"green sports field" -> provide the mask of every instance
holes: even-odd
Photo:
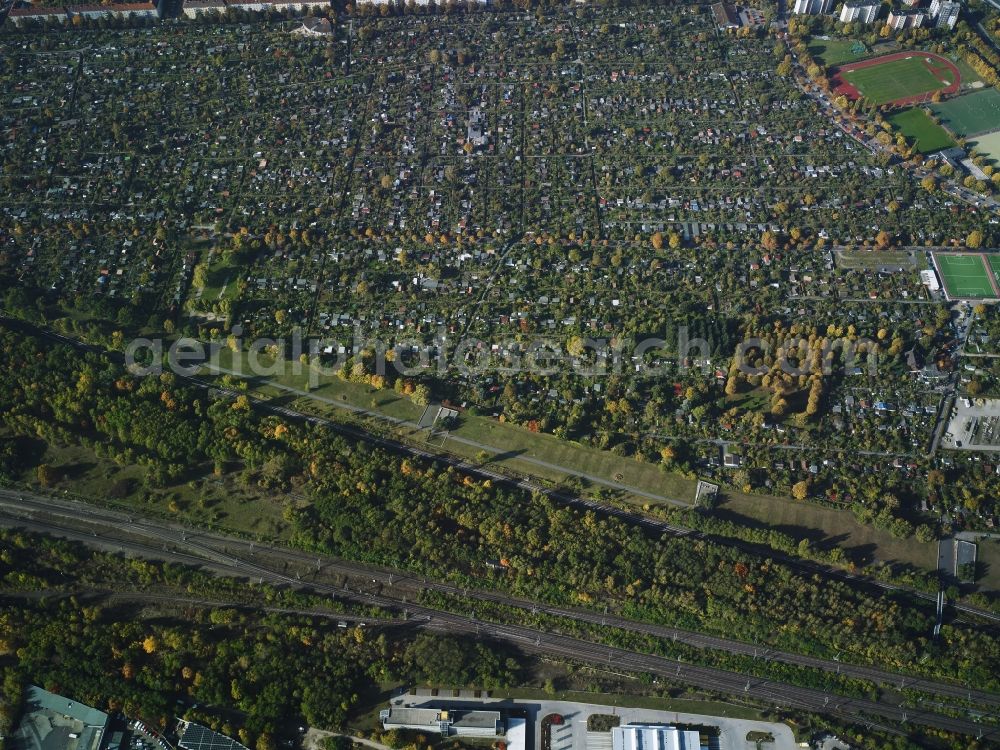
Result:
[[[1000,283],[1000,254],[993,253],[987,256],[992,272],[994,280]]]
[[[960,137],[1000,129],[1000,92],[993,88],[988,88],[943,102],[932,105],[932,110],[940,119],[942,124]]]
[[[895,114],[887,118],[894,128],[910,139],[915,139],[917,150],[921,153],[925,154],[955,146],[955,142],[944,129],[932,121],[922,109],[913,108]]]
[[[1000,131],[995,131],[967,140],[967,146],[986,156],[995,163],[1000,163]]]
[[[941,71],[941,80],[931,71],[925,58],[918,56],[904,58],[841,73],[841,78],[856,88],[865,97],[879,104],[890,102],[907,97],[929,93],[945,87],[954,83],[952,71],[946,69]]]
[[[976,299],[993,298],[997,296],[991,283],[991,272],[987,267],[982,256],[978,254],[944,253],[934,253],[934,257],[946,291],[950,299]]]
[[[831,39],[823,39],[813,38],[808,45],[808,51],[813,58],[820,61],[826,66],[833,66],[855,61],[870,54],[864,44],[857,40]]]

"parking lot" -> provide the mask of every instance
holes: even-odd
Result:
[[[992,399],[980,399],[972,400],[959,398],[956,403],[952,416],[942,442],[943,447],[950,449],[984,451],[1000,451],[1000,400]]]

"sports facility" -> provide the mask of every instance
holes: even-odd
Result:
[[[939,55],[923,52],[903,52],[841,66],[835,70],[831,78],[831,83],[835,93],[844,95],[851,99],[867,98],[878,104],[906,105],[926,101],[937,91],[947,94],[955,94],[959,90],[961,79],[958,69],[952,62]]]
[[[1000,269],[1000,257],[995,256],[991,257],[981,253],[965,253],[937,252],[932,254],[936,268],[941,279],[948,299],[989,299],[1000,298],[1000,286],[997,281],[996,274]]]
[[[1000,254],[993,253],[986,256],[995,282],[1000,282]]]
[[[973,148],[978,152],[984,154],[995,162],[1000,162],[1000,130],[974,137],[967,140],[967,146]]]
[[[821,61],[824,66],[832,66],[852,62],[864,57],[868,52],[866,46],[860,40],[848,40],[814,37],[808,46],[808,51],[813,58]]]
[[[931,109],[939,118],[942,124],[958,136],[964,137],[1000,129],[1000,92],[993,88],[988,88],[944,102],[933,104]]]
[[[957,144],[948,133],[925,113],[923,109],[912,108],[891,115],[887,118],[894,128],[907,137],[915,140],[917,149],[922,155],[953,147]]]

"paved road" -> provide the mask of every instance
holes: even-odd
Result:
[[[331,737],[345,737],[355,743],[376,750],[394,750],[388,746],[370,739],[358,737],[341,733],[328,731],[310,727],[307,731],[303,739],[303,747],[307,750],[323,750],[322,740]]]
[[[795,707],[841,712],[860,710],[880,716],[937,722],[937,716],[902,708],[885,696],[878,702],[856,700],[745,676],[723,670],[684,664],[662,657],[630,652],[527,627],[495,624],[412,603],[413,590],[430,589],[470,598],[470,610],[476,599],[487,599],[518,607],[535,607],[543,612],[638,630],[667,638],[674,636],[686,643],[742,653],[758,652],[759,658],[787,661],[885,682],[944,696],[973,700],[980,706],[1000,706],[1000,696],[958,686],[911,678],[871,669],[768,650],[735,641],[657,626],[631,622],[617,617],[575,609],[543,606],[496,594],[422,581],[409,575],[313,555],[214,533],[196,532],[166,521],[142,521],[119,512],[78,503],[0,491],[0,525],[16,526],[64,536],[114,551],[128,551],[149,557],[199,564],[222,574],[244,576],[295,586],[388,608],[405,609],[410,617],[422,618],[422,626],[489,635],[514,642],[530,650],[610,664],[625,669],[650,672],[737,694],[741,693]],[[300,572],[311,568],[364,580],[366,586],[330,585]],[[939,717],[947,721],[962,722],[968,732],[971,721]]]
[[[981,406],[972,401],[967,407],[964,398],[958,400],[945,419],[949,432],[954,431],[950,436],[946,431],[943,440],[943,447],[954,450],[969,450],[983,452],[1000,452],[1000,407],[992,400],[983,401]],[[979,435],[970,430],[974,423],[979,427]],[[981,425],[978,420],[986,420]]]
[[[950,392],[946,393],[942,398],[937,415],[937,420],[932,435],[931,443],[927,454],[929,458],[933,458],[936,454],[946,427],[949,422],[953,404],[955,399],[954,385],[949,385]]]
[[[769,750],[793,750],[796,746],[793,732],[787,724],[726,717],[724,708],[723,713],[710,716],[700,714],[550,699],[447,699],[446,703],[493,709],[513,707],[526,712],[533,727],[534,748],[541,748],[541,719],[550,714],[560,714],[566,721],[560,725],[552,725],[552,750],[611,750],[611,738],[609,732],[597,737],[587,731],[588,717],[593,714],[616,714],[622,724],[633,723],[711,725],[720,728],[720,737],[709,746],[729,750],[753,750],[754,744],[746,742],[745,737],[749,731],[770,732],[775,742],[764,745]],[[434,707],[446,701],[430,698],[420,690],[420,694],[404,694],[392,699],[392,705]]]

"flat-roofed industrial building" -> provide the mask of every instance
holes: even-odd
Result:
[[[668,725],[642,724],[627,724],[612,729],[612,750],[701,750],[701,740],[699,731],[683,729]]]
[[[504,722],[499,711],[452,709],[395,707],[380,711],[380,719],[385,729],[411,729],[423,731],[434,731],[446,736],[489,737],[497,737],[505,734]]]

